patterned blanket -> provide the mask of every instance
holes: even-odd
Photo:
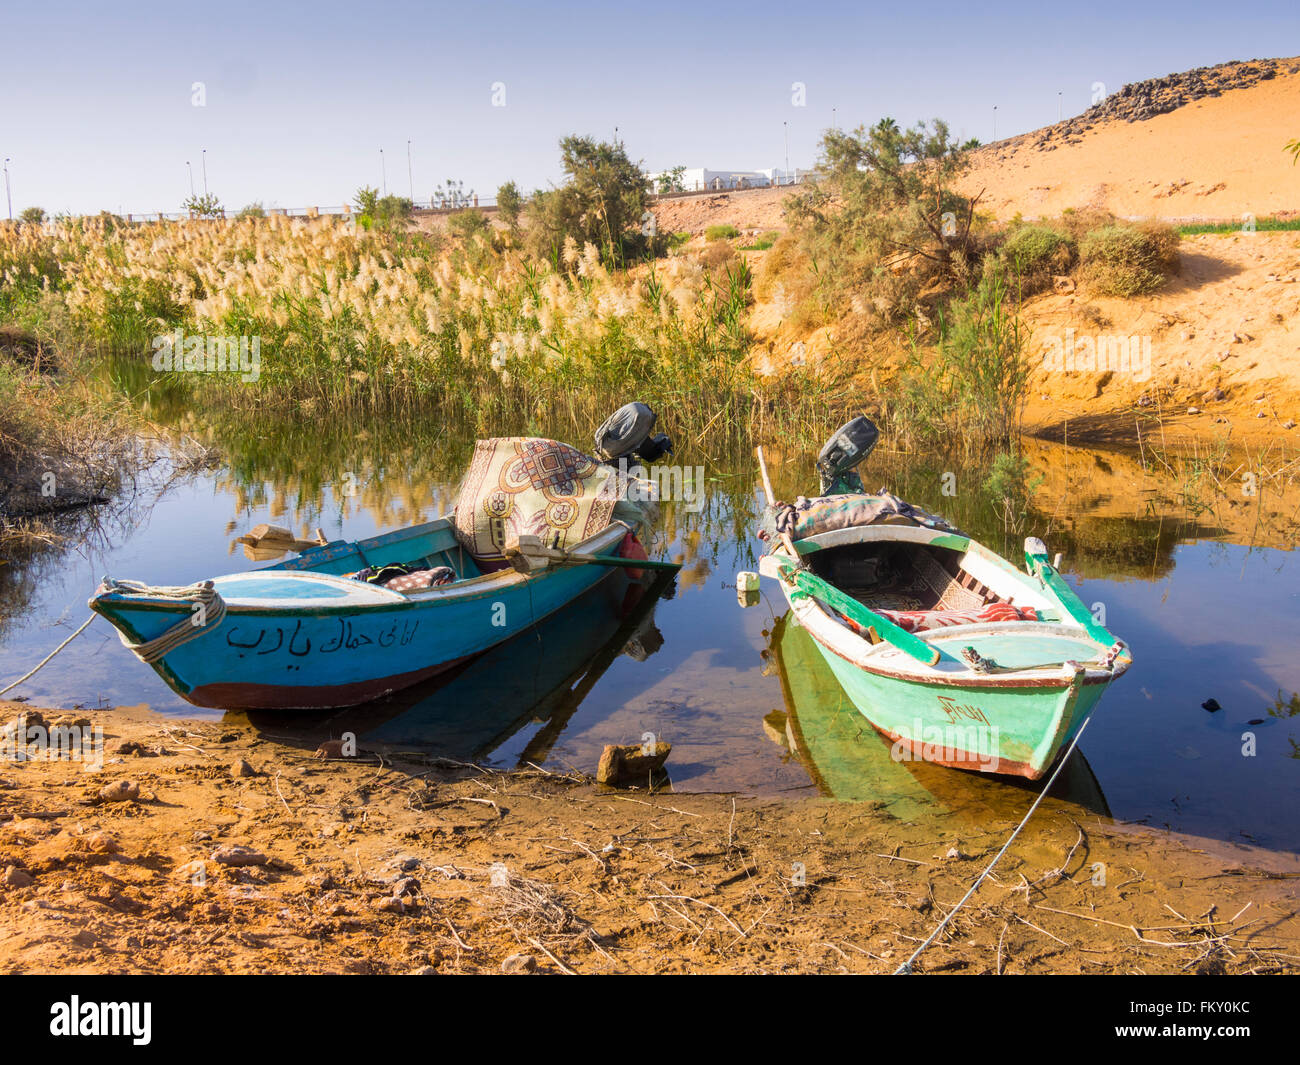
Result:
[[[796,541],[822,533],[845,528],[865,526],[885,522],[924,526],[947,531],[959,532],[943,519],[882,490],[879,495],[857,494],[841,494],[809,498],[799,496],[794,504],[778,503],[766,509],[760,524],[759,538],[771,543],[787,532]]]
[[[615,505],[623,495],[617,471],[568,445],[549,439],[513,437],[477,440],[471,465],[462,483],[454,514],[454,532],[460,544],[487,570],[505,565],[503,549],[523,534],[540,536],[545,544],[568,550],[610,525]]]

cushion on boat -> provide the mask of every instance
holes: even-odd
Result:
[[[461,546],[487,571],[505,566],[504,548],[523,535],[538,535],[545,545],[568,550],[608,527],[614,517],[616,505],[628,494],[629,479],[621,476],[619,470],[558,441],[539,438],[509,437],[477,441],[470,467],[462,482],[454,513],[453,530]]]
[[[765,509],[758,536],[768,542],[773,542],[786,532],[796,541],[827,532],[882,523],[918,525],[947,531],[959,532],[943,519],[882,490],[878,495],[858,494],[844,494],[815,497],[798,497],[794,504],[780,503]]]

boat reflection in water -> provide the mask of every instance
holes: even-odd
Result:
[[[282,713],[229,712],[223,720],[232,723],[247,722],[277,742],[308,748],[351,732],[362,746],[380,744],[417,749],[431,756],[490,764],[494,751],[531,725],[540,725],[516,760],[516,765],[541,764],[587,695],[621,653],[642,660],[657,651],[664,641],[653,620],[658,599],[671,597],[675,589],[673,575],[660,575],[638,583],[616,570],[587,592],[537,625],[448,673],[367,704],[314,715],[299,714],[288,720]]]
[[[890,742],[880,735],[851,703],[806,630],[788,612],[773,625],[767,656],[779,675],[787,710],[771,712],[763,721],[766,733],[796,756],[823,795],[840,800],[870,802],[902,821],[945,813],[985,824],[998,817],[1018,820],[1023,814],[1028,792],[1039,792],[1044,782],[943,767],[923,761],[893,759]],[[1070,803],[1105,818],[1112,816],[1093,772],[1079,750],[1074,751],[1045,802]]]

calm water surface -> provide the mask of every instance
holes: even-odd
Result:
[[[672,743],[672,783],[676,789],[887,799],[929,807],[937,816],[976,801],[1010,818],[1028,806],[1026,788],[957,772],[895,765],[872,730],[851,712],[798,629],[784,622],[785,601],[768,586],[761,606],[743,611],[735,603],[735,572],[756,567],[753,522],[759,503],[752,464],[700,452],[678,456],[705,471],[707,503],[699,514],[671,506],[656,553],[685,563],[667,598],[636,600],[619,574],[539,631],[531,631],[447,678],[355,711],[294,719],[257,714],[253,723],[279,742],[314,743],[313,737],[355,728],[365,740],[418,743],[434,752],[506,766],[527,762],[593,771],[603,744],[638,742],[646,731]],[[1065,797],[1098,814],[1279,849],[1300,850],[1300,597],[1295,557],[1286,543],[1249,547],[1205,517],[1176,521],[1150,510],[1106,515],[1102,491],[1063,517],[1060,503],[1040,499],[1009,528],[1004,508],[978,496],[941,498],[937,466],[881,453],[870,464],[891,489],[942,512],[997,550],[1012,554],[1027,533],[1044,534],[1085,602],[1105,604],[1107,626],[1132,644],[1136,665],[1105,696],[1080,747],[1085,757],[1061,785]],[[246,439],[226,467],[176,482],[155,502],[142,498],[118,528],[81,546],[9,571],[0,631],[0,679],[22,674],[87,616],[86,600],[103,574],[173,585],[257,566],[232,547],[233,536],[264,520],[352,539],[436,516],[447,507],[468,442],[425,450],[417,439],[349,430],[346,450],[332,452],[328,470],[314,448]],[[122,647],[107,623],[99,620],[19,692],[37,704],[94,706],[145,703],[170,716],[218,717],[185,703]],[[810,461],[794,453],[777,461],[777,493],[787,498],[814,487]],[[1256,754],[1242,755],[1247,733],[1255,736]],[[1212,714],[1201,707],[1212,697],[1222,708]]]

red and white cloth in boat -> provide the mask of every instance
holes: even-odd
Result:
[[[978,610],[878,611],[879,614],[905,630],[913,633],[966,624],[1015,621],[1020,620],[1037,621],[1038,617],[1034,608],[1017,606],[1007,603],[991,603]]]

